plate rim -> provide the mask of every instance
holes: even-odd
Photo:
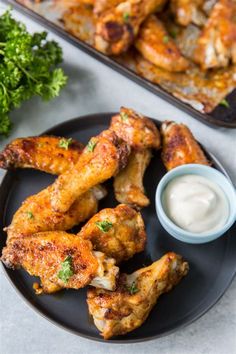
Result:
[[[235,263],[235,268],[230,270],[226,284],[223,290],[220,290],[218,295],[211,304],[206,306],[205,308],[201,310],[190,319],[186,319],[186,321],[162,333],[161,333],[143,338],[131,339],[114,339],[104,340],[104,339],[83,333],[79,333],[78,331],[60,323],[46,314],[46,312],[41,309],[36,305],[34,305],[24,293],[17,286],[11,276],[9,271],[2,262],[0,262],[3,273],[6,277],[13,288],[23,301],[39,315],[55,326],[72,334],[93,341],[109,344],[129,344],[146,342],[160,338],[165,337],[186,327],[202,317],[205,314],[212,309],[223,296],[231,284],[236,274],[236,260]],[[66,120],[57,124],[52,126],[38,135],[54,134],[50,131],[54,130],[61,129],[65,126],[78,122],[81,120],[87,120],[91,118],[95,119],[102,116],[110,117],[118,112],[100,112],[98,113],[91,113]],[[224,167],[214,154],[210,152],[203,146],[206,151],[218,165],[221,170],[232,183],[231,178]],[[1,191],[3,183],[6,183],[8,178],[10,178],[11,171],[5,171],[0,186],[0,191]],[[150,118],[157,124],[162,123],[158,119]],[[230,229],[234,228],[234,223]]]

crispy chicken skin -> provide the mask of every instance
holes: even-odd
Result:
[[[126,51],[133,42],[138,33],[140,26],[147,16],[161,8],[165,4],[166,0],[126,0],[109,9],[100,15],[97,21],[95,37],[95,48],[108,55],[118,55]]]
[[[119,270],[115,265],[115,261],[105,258],[103,254],[99,252],[93,252],[91,242],[80,238],[78,236],[61,231],[39,233],[29,237],[18,239],[13,239],[3,250],[1,259],[7,267],[14,268],[23,267],[30,275],[40,277],[41,283],[41,287],[36,287],[37,293],[52,293],[64,288],[68,288],[79,289],[91,283],[100,287],[104,285],[105,289],[114,290],[116,286],[116,277]],[[63,269],[63,262],[69,258],[69,262],[65,275],[60,276],[60,270]]]
[[[120,114],[112,117],[110,128],[112,130],[123,140],[134,149],[140,149],[149,148],[160,149],[160,135],[158,130],[156,126],[151,119],[147,118],[131,109],[123,107],[120,108]]]
[[[97,184],[105,181],[116,174],[126,165],[130,150],[128,145],[120,139],[118,137],[112,130],[107,130],[95,137],[93,137],[83,151],[78,161],[71,169],[60,175],[52,186],[51,203],[53,209],[62,213],[67,211],[75,201],[77,199],[84,193]]]
[[[82,238],[91,241],[95,250],[100,251],[113,258],[118,262],[124,261],[132,257],[136,253],[143,251],[146,243],[146,235],[144,223],[141,214],[130,207],[126,205],[120,204],[115,209],[110,208],[104,209],[92,217],[81,230],[78,235]],[[109,226],[107,228],[101,229],[102,222]]]
[[[95,2],[93,11],[95,16],[98,17],[104,13],[106,11],[111,9],[115,7],[124,1],[122,0],[96,0]]]
[[[151,148],[159,149],[160,145],[160,135],[158,130],[154,123],[149,119],[128,108],[121,107],[120,114],[113,117],[111,122],[110,129],[114,130],[119,137],[125,141],[133,148],[126,167],[115,176],[114,181],[114,187],[116,199],[121,203],[128,204],[140,208],[147,206],[150,200],[146,197],[143,184],[143,178],[145,171],[151,160]]]
[[[143,184],[143,177],[146,170],[150,162],[152,156],[151,149],[145,149],[141,150],[133,150],[129,158],[127,166],[114,178],[114,188],[116,200],[123,203],[133,206],[137,208],[142,208],[148,206],[150,202],[148,198],[145,194],[145,190]]]
[[[78,161],[84,146],[80,143],[74,140],[69,144],[68,148],[64,148],[60,147],[60,143],[68,139],[52,136],[35,136],[37,137],[18,138],[9,143],[0,154],[0,168],[6,169],[23,168],[31,168],[58,175],[64,172],[74,165]]]
[[[215,5],[205,26],[198,40],[194,55],[195,61],[205,70],[214,68],[227,67],[231,61],[236,65],[236,0],[219,0]]]
[[[163,162],[167,170],[170,170],[178,166],[185,164],[189,164],[193,163],[206,165],[210,165],[201,148],[195,139],[188,127],[183,124],[179,124],[174,122],[169,121],[165,121],[161,127],[161,133],[163,142],[162,157]]]
[[[189,62],[181,53],[173,39],[169,36],[166,30],[164,24],[154,15],[150,15],[145,21],[142,25],[137,38],[135,42],[135,46],[142,55],[146,59],[155,65],[164,69],[171,72],[178,72],[185,71],[189,66]]]
[[[193,23],[200,26],[204,24],[206,21],[206,17],[203,11],[202,10],[202,5],[203,7],[205,1],[203,0],[171,0],[170,5],[171,10],[175,17],[176,22],[181,25],[183,26],[187,26],[191,23]]]
[[[122,274],[119,279],[117,291],[113,292],[105,291],[101,289],[89,289],[87,297],[89,312],[93,317],[95,325],[99,330],[104,339],[108,339],[114,336],[125,334],[141,326],[147,318],[160,295],[171,290],[188,272],[188,263],[183,261],[182,257],[172,252],[165,254],[160,260],[154,262],[151,266],[140,269],[130,275]]]
[[[59,230],[63,231],[71,229],[74,226],[88,219],[97,212],[98,204],[98,200],[104,197],[106,191],[101,187],[96,187],[93,189],[88,191],[75,201],[68,211],[64,213],[54,211],[51,206],[50,200],[52,188],[52,186],[50,186],[35,195],[28,197],[19,208],[14,215],[11,223],[6,229],[8,237],[8,241],[14,237],[20,238],[24,236],[29,236],[36,233],[46,231],[55,231]]]

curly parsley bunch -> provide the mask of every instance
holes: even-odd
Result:
[[[61,88],[66,84],[67,78],[61,68],[55,68],[62,60],[62,51],[58,44],[54,41],[46,41],[47,33],[45,32],[32,34],[28,33],[25,26],[21,22],[17,22],[11,15],[10,10],[7,10],[0,18],[0,135],[7,135],[11,128],[11,122],[9,118],[9,112],[13,109],[20,106],[22,102],[29,99],[35,95],[41,96],[43,100],[49,100],[59,95]]]

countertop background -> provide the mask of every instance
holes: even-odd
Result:
[[[235,185],[236,183],[236,130],[209,127],[201,123],[109,68],[95,60],[53,34],[49,37],[56,39],[62,47],[64,54],[64,62],[63,66],[69,78],[68,85],[62,92],[59,98],[45,104],[36,98],[26,103],[18,110],[13,113],[14,128],[9,139],[0,142],[0,150],[10,140],[16,137],[35,135],[58,123],[74,117],[96,112],[117,111],[121,105],[131,107],[147,115],[160,120],[170,119],[186,123],[197,137],[222,163],[229,173]],[[139,344],[120,345],[116,344],[104,344],[90,341],[70,334],[54,326],[30,309],[16,293],[5,277],[0,267],[0,354],[89,354],[94,352],[98,354],[113,354],[118,353],[129,354],[150,353],[173,354],[236,354],[236,278],[231,285],[221,300],[203,317],[189,326],[167,337]],[[29,30],[36,31],[44,29],[14,10],[15,17],[25,22]],[[2,6],[0,1],[0,12]]]

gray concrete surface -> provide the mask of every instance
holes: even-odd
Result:
[[[124,77],[96,61],[51,33],[50,38],[54,38],[63,46],[65,60],[63,66],[70,78],[68,85],[57,99],[49,103],[42,103],[37,98],[26,103],[18,110],[13,113],[14,127],[10,139],[19,136],[25,136],[37,134],[59,122],[81,115],[96,112],[118,110],[121,105],[129,106],[141,112],[161,120],[170,119],[187,123],[197,137],[209,150],[215,154],[229,172],[236,185],[236,130],[230,130],[219,128],[212,128],[202,124]],[[236,354],[236,278],[221,300],[203,317],[186,328],[167,337],[142,344],[116,345],[96,343],[70,334],[54,326],[30,309],[16,293],[0,270],[0,354],[86,354],[90,353],[103,354],[110,354],[121,353],[125,354],[138,353],[183,354]],[[38,25],[34,24],[29,20],[15,11],[15,16],[24,21],[29,29],[33,31],[43,29]],[[8,141],[0,141],[0,149]]]

